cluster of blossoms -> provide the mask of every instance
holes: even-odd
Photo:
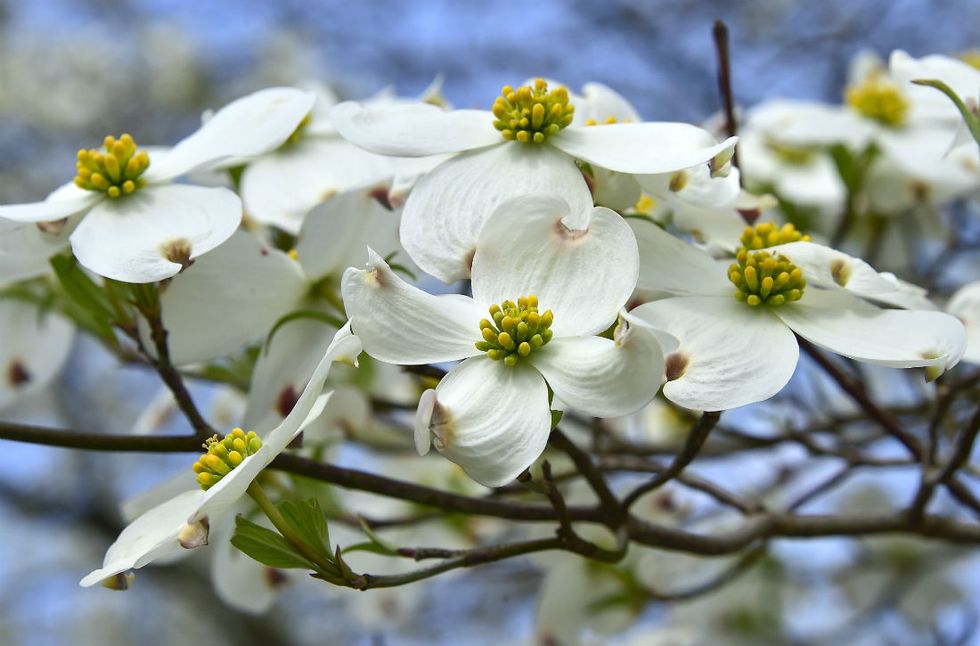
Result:
[[[840,240],[863,242],[882,219],[919,217],[918,206],[977,195],[980,183],[977,143],[961,136],[974,130],[980,72],[946,57],[915,60],[896,51],[889,70],[864,60],[839,106],[781,101],[755,107],[748,114],[741,139],[716,137],[707,126],[643,121],[627,101],[605,85],[587,84],[580,93],[543,78],[504,88],[489,110],[453,110],[434,92],[415,99],[381,96],[362,102],[340,102],[324,87],[264,89],[208,115],[198,130],[172,147],[139,147],[132,136],[106,137],[103,150],[79,150],[76,178],[37,203],[0,206],[0,282],[22,298],[0,301],[1,405],[53,378],[65,360],[75,326],[98,335],[117,352],[125,342],[150,360],[205,374],[247,365],[234,431],[207,441],[204,455],[158,495],[132,508],[133,520],[82,584],[128,585],[127,572],[221,537],[222,570],[232,569],[229,542],[237,514],[255,516],[255,504],[290,541],[290,510],[272,505],[261,485],[267,467],[303,434],[303,451],[321,457],[345,434],[365,432],[369,396],[398,398],[415,416],[385,431],[395,445],[414,443],[420,458],[392,469],[451,477],[431,446],[471,478],[450,486],[468,492],[507,485],[538,463],[561,416],[620,419],[657,405],[692,411],[723,411],[769,399],[781,391],[796,373],[801,344],[888,368],[920,368],[930,382],[964,359],[980,363],[980,282],[966,286],[941,309],[922,289],[877,269]],[[339,556],[300,550],[318,578],[349,576]],[[912,83],[920,78],[944,80],[963,100],[965,113],[935,89]],[[424,388],[382,365],[428,367]],[[327,378],[335,361],[355,365],[363,350],[366,367]],[[49,294],[66,290],[73,306],[52,310]],[[679,511],[653,508],[650,516],[677,524]],[[245,603],[250,611],[266,608],[272,594]],[[236,546],[251,554],[248,539],[236,533]],[[592,586],[589,572],[576,572],[584,587]]]

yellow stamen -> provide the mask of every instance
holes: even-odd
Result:
[[[145,186],[146,181],[140,177],[150,165],[149,157],[145,151],[137,151],[137,145],[129,134],[124,134],[118,139],[108,135],[104,141],[104,153],[96,149],[79,150],[77,155],[75,184],[82,189],[103,192],[109,197],[114,199],[124,195],[128,195]]]
[[[244,459],[258,451],[262,444],[260,438],[253,432],[246,433],[240,428],[235,428],[222,439],[215,435],[208,439],[204,446],[207,452],[198,459],[192,467],[199,485],[206,490],[218,483],[225,476],[242,463]]]
[[[499,304],[492,305],[489,309],[490,319],[481,319],[480,324],[482,340],[475,344],[477,349],[486,353],[493,360],[500,360],[511,366],[516,365],[520,359],[526,357],[550,341],[553,335],[550,328],[553,322],[553,313],[549,310],[539,314],[538,307],[538,298],[534,295],[518,298],[517,303],[509,300]]]
[[[566,88],[562,87],[549,91],[547,83],[539,77],[532,86],[523,86],[516,89],[508,85],[503,88],[500,96],[495,99],[492,109],[495,118],[493,126],[500,131],[504,139],[524,143],[544,143],[548,137],[555,134],[572,123],[575,107],[569,103],[569,97]]]

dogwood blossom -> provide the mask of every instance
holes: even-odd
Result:
[[[427,453],[430,443],[480,483],[494,487],[512,480],[542,453],[551,428],[549,388],[562,403],[593,416],[614,416],[636,410],[653,397],[663,373],[660,348],[651,334],[620,324],[614,340],[592,336],[609,328],[634,289],[638,260],[634,235],[619,215],[600,207],[587,212],[585,219],[560,197],[529,196],[502,203],[482,230],[473,260],[472,298],[455,295],[433,296],[406,284],[371,250],[367,269],[348,268],[341,287],[353,330],[363,339],[367,354],[383,361],[402,364],[419,364],[466,359],[421,398],[416,419],[416,440],[419,453]]]
[[[564,86],[549,91],[547,82],[538,78],[533,86],[505,87],[491,110],[443,110],[429,105],[401,105],[373,107],[351,102],[339,103],[329,114],[335,127],[346,138],[371,152],[408,158],[458,152],[418,180],[406,203],[401,226],[401,241],[420,268],[445,282],[468,276],[475,245],[485,221],[498,205],[512,197],[534,193],[558,193],[572,206],[572,212],[583,212],[592,205],[592,197],[575,160],[620,173],[647,174],[670,172],[706,163],[718,156],[720,164],[728,161],[735,138],[718,144],[709,133],[693,125],[674,123],[620,123],[599,126],[573,125],[575,108]]]
[[[629,315],[675,337],[665,348],[667,381],[663,395],[679,405],[698,410],[722,410],[768,399],[783,388],[794,372],[798,358],[797,335],[821,347],[859,361],[893,367],[925,367],[933,377],[956,364],[964,352],[966,340],[963,326],[953,317],[940,312],[884,310],[863,301],[845,287],[852,281],[874,285],[856,291],[857,295],[876,294],[882,283],[875,271],[856,263],[847,264],[834,275],[833,260],[822,272],[813,261],[815,257],[828,257],[817,245],[799,244],[803,236],[790,226],[779,229],[765,225],[747,230],[734,263],[720,261],[652,225],[642,231],[645,252],[637,286],[672,296],[637,306]]]
[[[967,335],[966,348],[963,359],[974,364],[980,364],[980,281],[973,281],[960,288],[952,297],[946,307],[947,312],[959,318],[965,326]]]
[[[23,222],[55,221],[79,214],[86,215],[70,235],[71,248],[81,264],[99,275],[127,282],[154,282],[174,275],[196,258],[224,242],[237,228],[241,218],[241,202],[235,194],[223,188],[207,188],[173,183],[174,178],[230,157],[255,155],[282,145],[312,106],[312,94],[288,88],[272,88],[241,98],[218,111],[204,126],[169,150],[151,154],[139,149],[131,136],[106,137],[103,150],[79,150],[77,166],[78,173],[73,183],[59,190],[42,202],[0,206],[0,218]]]
[[[259,223],[274,225],[290,233],[298,233],[306,215],[313,207],[348,189],[377,183],[391,176],[394,171],[390,160],[370,153],[348,142],[338,135],[329,118],[330,108],[337,103],[337,98],[329,88],[321,84],[307,84],[316,97],[313,107],[285,142],[279,148],[258,157],[248,160],[240,179],[241,196],[246,212]],[[374,100],[387,103],[387,97]]]
[[[244,345],[262,340],[281,317],[301,309],[322,309],[323,304],[316,294],[319,283],[340,275],[343,269],[360,260],[363,248],[369,245],[387,254],[400,251],[397,235],[399,214],[384,207],[375,196],[387,190],[388,183],[350,189],[315,207],[304,220],[297,239],[295,253],[288,254],[276,249],[253,233],[238,230],[225,243],[174,278],[161,293],[163,323],[169,334],[171,360],[177,365],[210,360],[234,353]],[[410,270],[415,266],[401,254],[398,260]],[[149,328],[144,324],[141,329],[145,339],[149,340]]]
[[[209,522],[216,522],[235,505],[261,471],[310,423],[322,412],[329,396],[320,394],[333,362],[341,359],[352,360],[360,353],[360,341],[345,327],[336,336],[289,415],[261,441],[254,433],[246,434],[239,428],[211,446],[231,444],[238,453],[237,459],[229,459],[234,466],[230,467],[219,458],[224,466],[211,467],[208,459],[213,457],[211,448],[199,463],[198,482],[205,488],[182,493],[148,510],[127,526],[106,553],[103,565],[82,579],[81,586],[87,587],[113,576],[142,567],[159,558],[171,556],[183,548],[190,549],[207,543]]]

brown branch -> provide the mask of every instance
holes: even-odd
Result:
[[[142,436],[123,434],[108,434],[76,431],[67,429],[56,429],[25,424],[6,422],[0,422],[0,440],[8,440],[48,446],[81,450],[119,452],[200,452],[202,448],[200,439],[195,436]]]
[[[647,482],[639,486],[626,496],[622,503],[622,510],[627,511],[640,498],[647,493],[658,488],[680,474],[686,466],[696,458],[709,433],[716,425],[720,417],[721,412],[704,412],[690,431],[683,449],[675,458],[669,467]]]
[[[725,115],[725,127],[727,135],[731,137],[737,135],[737,123],[735,111],[735,104],[732,87],[730,54],[729,47],[729,32],[725,23],[720,20],[716,20],[713,25],[712,32],[717,58],[717,78]],[[732,159],[732,164],[738,168],[738,155],[736,150]]]
[[[587,480],[599,499],[601,508],[606,515],[608,523],[611,528],[617,527],[625,521],[624,510],[606,482],[601,472],[593,462],[591,457],[576,445],[560,430],[556,428],[552,432],[548,442],[566,453],[571,459],[582,476]]]
[[[944,466],[931,475],[927,475],[924,469],[922,482],[910,507],[910,513],[913,518],[920,518],[925,511],[936,487],[941,484],[947,484],[956,472],[966,464],[972,452],[973,447],[980,429],[980,407],[978,407],[966,428],[960,432],[954,451]],[[962,500],[958,494],[954,492],[958,499]]]
[[[799,345],[841,388],[856,403],[862,408],[869,417],[889,434],[903,444],[914,457],[921,460],[923,453],[923,448],[918,439],[906,432],[896,418],[875,404],[860,383],[842,370],[825,356],[812,344],[804,338],[797,336]]]

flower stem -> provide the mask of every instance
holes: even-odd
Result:
[[[252,498],[282,536],[300,552],[308,560],[319,568],[329,571],[336,570],[335,566],[320,555],[299,537],[273,503],[257,480],[254,480],[249,486],[247,490],[248,495]]]

